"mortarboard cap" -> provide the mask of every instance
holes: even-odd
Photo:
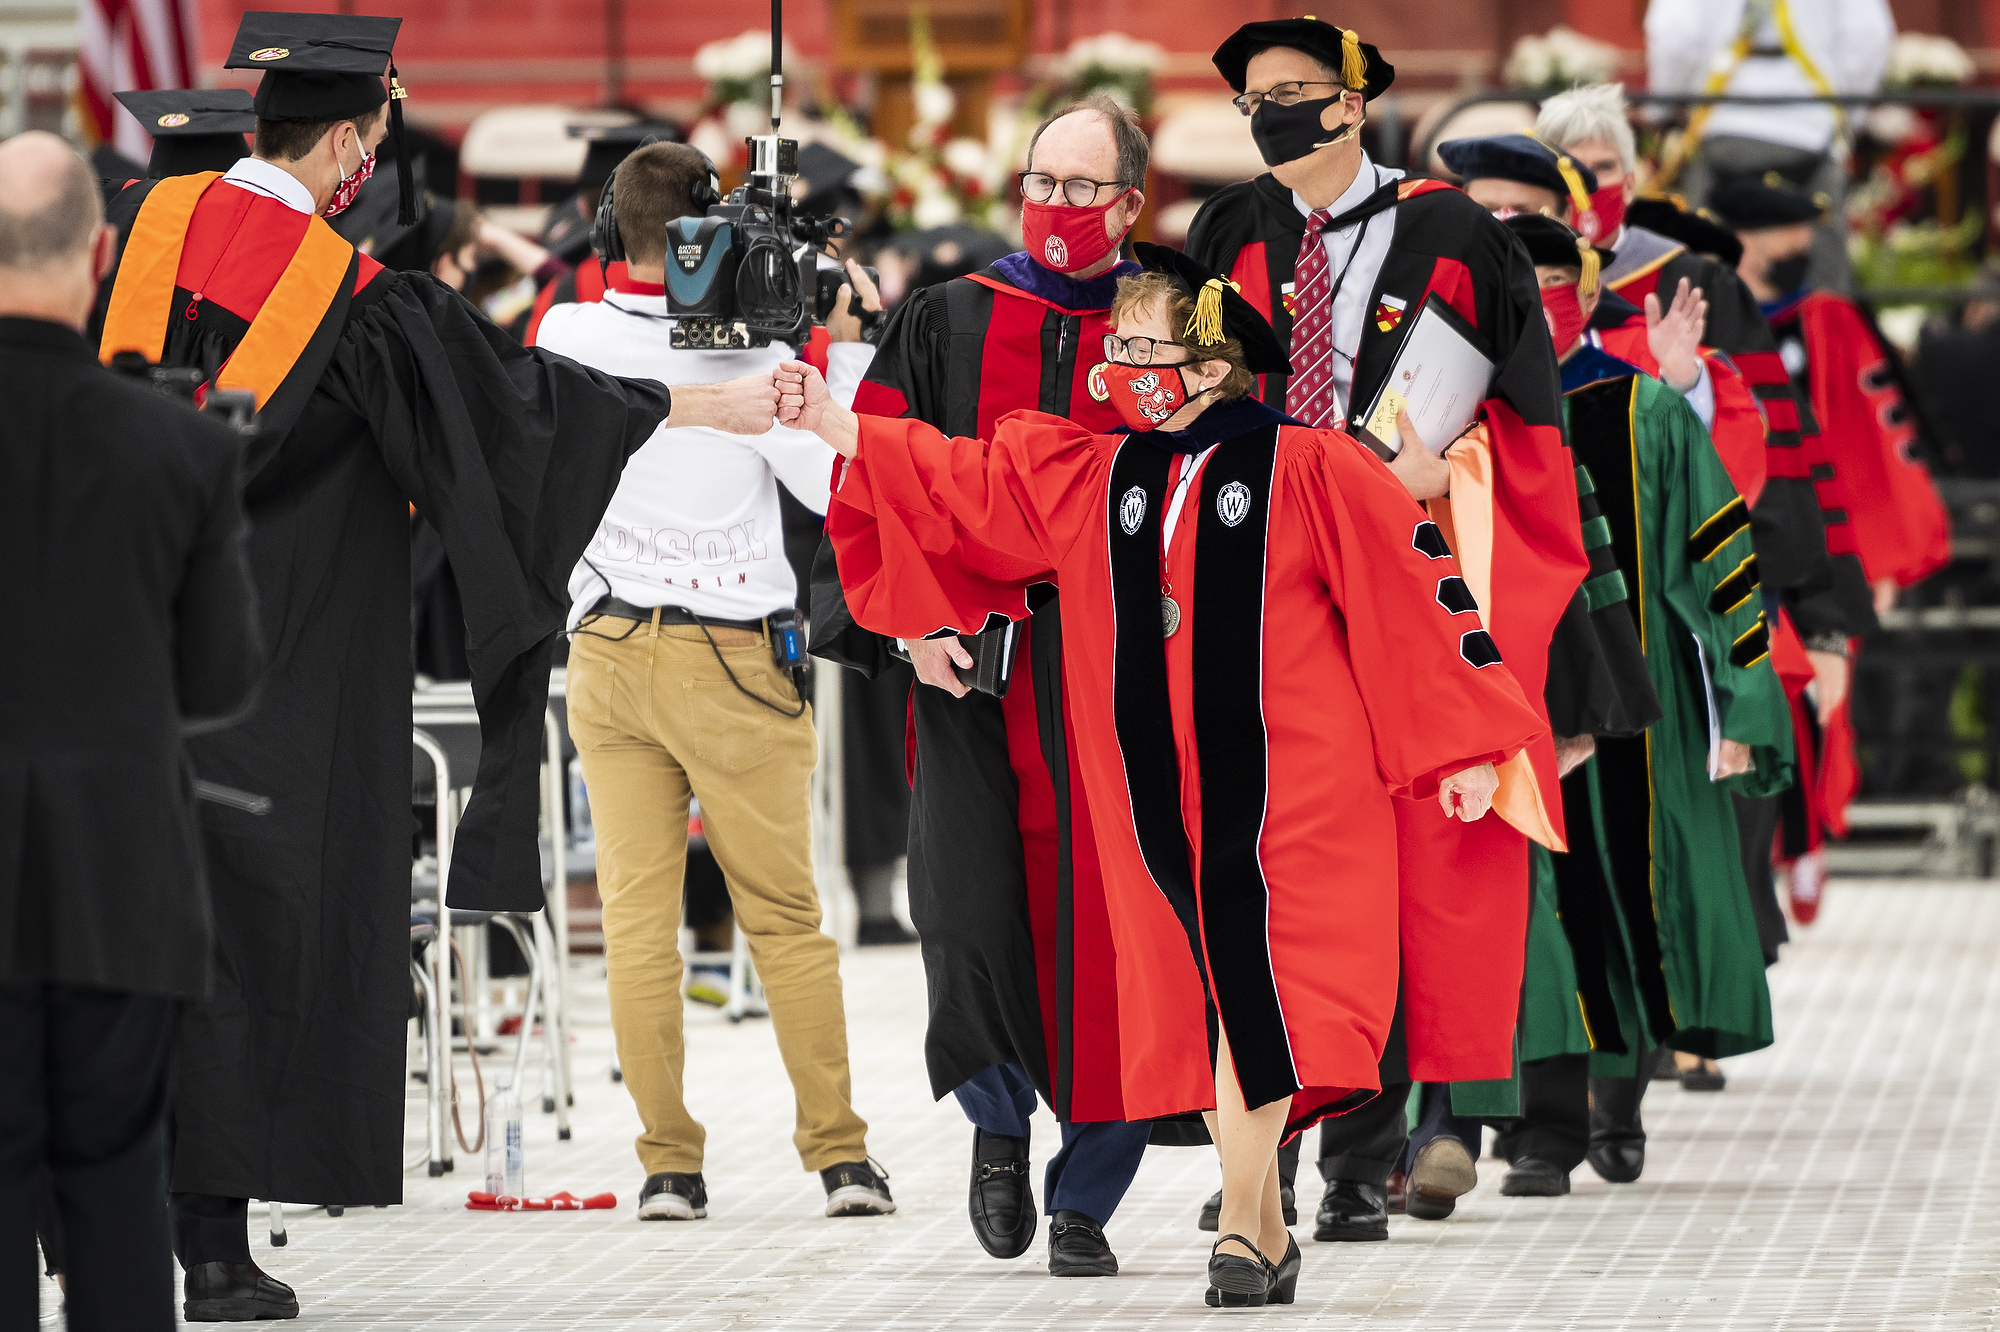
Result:
[[[1561,200],[1566,198],[1579,213],[1589,207],[1589,197],[1598,190],[1597,178],[1588,168],[1526,134],[1510,134],[1487,137],[1452,140],[1438,145],[1436,152],[1446,165],[1463,179],[1494,178],[1511,180],[1550,190]]]
[[[255,130],[252,96],[246,89],[229,88],[200,90],[151,90],[119,92],[113,95],[154,139],[147,174],[154,179],[213,170],[225,171],[248,153],[243,135]]]
[[[253,105],[258,119],[303,122],[343,120],[362,116],[389,102],[389,135],[394,147],[400,195],[398,221],[405,226],[415,221],[415,199],[403,137],[403,101],[406,94],[397,80],[392,50],[403,19],[396,17],[254,11],[243,14],[225,68],[262,70],[263,74]],[[386,69],[389,85],[385,92],[382,79]]]
[[[831,212],[861,164],[823,143],[815,141],[801,145],[798,157],[798,172],[807,189],[799,201],[802,211],[816,215]]]
[[[1225,338],[1234,338],[1243,348],[1246,368],[1255,374],[1291,374],[1288,358],[1267,320],[1237,291],[1236,286],[1182,252],[1166,246],[1135,241],[1133,248],[1137,260],[1146,270],[1168,275],[1196,301],[1196,312],[1188,330],[1176,330],[1176,336],[1196,347],[1215,346]]]
[[[1236,93],[1245,92],[1247,65],[1253,57],[1266,50],[1281,47],[1299,50],[1339,73],[1348,89],[1362,92],[1365,101],[1374,99],[1391,85],[1396,71],[1372,44],[1360,42],[1355,33],[1309,15],[1301,18],[1260,21],[1243,25],[1217,49],[1212,58],[1215,66]]]
[[[1762,179],[1744,178],[1722,182],[1711,193],[1710,204],[1723,223],[1736,233],[1818,221],[1826,205],[1825,200],[1808,196],[1791,187],[1777,172],[1768,172]]]
[[[1626,214],[1627,223],[1666,237],[1683,245],[1695,253],[1715,256],[1733,270],[1742,259],[1743,246],[1730,229],[1708,210],[1688,210],[1678,198],[1634,199]]]
[[[1538,266],[1578,267],[1582,274],[1580,285],[1585,298],[1597,292],[1599,274],[1613,261],[1614,253],[1593,245],[1565,223],[1541,214],[1518,213],[1501,221],[1524,246],[1532,263]]]
[[[570,126],[568,132],[572,137],[584,139],[589,143],[576,183],[579,190],[600,189],[608,182],[625,158],[642,146],[657,142],[679,142],[682,138],[676,126],[664,123],[642,123],[622,126]]]

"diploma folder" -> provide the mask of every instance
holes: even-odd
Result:
[[[1385,461],[1392,459],[1402,447],[1396,416],[1407,409],[1418,436],[1438,456],[1474,422],[1481,402],[1486,398],[1493,374],[1493,362],[1479,348],[1479,334],[1439,295],[1431,292],[1416,319],[1410,322],[1390,371],[1361,419],[1356,437]]]

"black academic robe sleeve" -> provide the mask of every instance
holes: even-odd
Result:
[[[401,489],[442,535],[464,604],[473,690],[481,718],[482,752],[473,795],[455,840],[449,901],[456,908],[535,911],[544,903],[536,823],[547,692],[556,636],[568,607],[567,580],[614,494],[626,460],[669,414],[669,390],[657,382],[613,378],[546,351],[523,348],[458,295],[424,273],[381,278],[362,295],[321,386],[371,425],[383,460]]]
[[[935,424],[946,421],[948,349],[950,340],[945,285],[919,289],[892,311],[881,335],[875,357],[856,395],[853,410],[864,414],[914,418]],[[898,661],[890,649],[891,640],[856,625],[848,609],[831,543],[823,538],[814,560],[810,584],[811,654],[859,671],[873,680]]]

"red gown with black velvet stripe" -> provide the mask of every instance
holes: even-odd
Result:
[[[1441,776],[1545,742],[1546,728],[1485,631],[1443,538],[1385,467],[1344,434],[1298,427],[1254,401],[1207,412],[1214,449],[1200,456],[1166,555],[1167,573],[1183,616],[1176,634],[1161,638],[1162,521],[1183,455],[1155,443],[1170,436],[1100,435],[1060,418],[1020,411],[1001,418],[991,442],[945,436],[918,421],[862,417],[861,448],[836,489],[827,526],[856,623],[906,638],[1018,614],[1021,579],[1049,569],[1062,591],[1064,675],[1115,944],[1123,1104],[1128,1119],[1165,1117],[1214,1108],[1213,1023],[1227,1028],[1239,1080],[1252,1107],[1291,1097],[1291,1129],[1364,1102],[1378,1086],[1377,1065],[1395,1008],[1398,970],[1397,805],[1446,823],[1432,799]],[[1472,958],[1425,957],[1435,971]]]

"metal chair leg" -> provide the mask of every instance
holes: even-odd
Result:
[[[493,917],[493,923],[508,931],[530,966],[529,977],[513,1069],[513,1086],[517,1089],[523,1087],[528,1048],[537,1014],[538,1000],[545,1007],[546,976],[540,948],[532,943],[517,918],[510,915],[501,915]],[[544,1017],[545,1034],[549,1025]]]
[[[288,1235],[286,1230],[282,1204],[272,1200],[268,1205],[270,1241],[273,1247],[285,1247],[288,1243]]]
[[[430,953],[438,947],[434,941],[427,946],[425,967],[412,964],[413,973],[421,984],[425,997],[425,1016],[424,1021],[427,1093],[427,1152],[431,1177],[442,1175],[445,1147],[445,1093],[440,1073],[439,1042],[436,1018],[438,1007],[435,996],[435,985],[430,968]]]

